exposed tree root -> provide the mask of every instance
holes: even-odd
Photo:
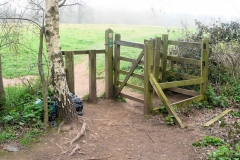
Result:
[[[65,154],[69,152],[75,148],[73,147],[72,146],[69,150],[61,152],[63,153],[61,154]]]
[[[76,154],[76,151],[80,150],[80,146],[77,144],[74,149],[72,149],[71,153],[68,154],[69,157],[73,155],[75,152]]]
[[[64,121],[62,121],[59,126],[58,128],[58,132],[53,135],[55,135],[59,134],[64,123]]]
[[[84,121],[81,129],[80,132],[78,132],[77,136],[73,139],[72,140],[67,142],[66,144],[70,143],[71,147],[73,143],[77,140],[83,135],[86,133],[86,124]]]

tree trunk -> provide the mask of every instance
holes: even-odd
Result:
[[[3,82],[2,71],[1,54],[0,57],[0,113],[3,113],[6,108],[5,109],[6,105],[6,96],[5,98],[6,95],[5,94]]]
[[[39,73],[41,80],[42,87],[43,93],[43,118],[44,126],[46,129],[49,125],[48,124],[48,88],[44,73],[43,68],[42,58],[43,52],[43,39],[44,31],[44,27],[42,27],[40,31],[40,40],[38,56],[38,67]]]
[[[47,49],[48,54],[50,63],[51,75],[51,82],[53,86],[54,90],[54,96],[55,94],[56,101],[58,108],[58,115],[60,119],[64,120],[65,123],[70,123],[76,120],[77,120],[77,114],[75,109],[71,98],[69,94],[69,90],[66,79],[66,74],[64,70],[64,64],[60,48],[59,37],[59,13],[58,0],[47,0],[45,1],[46,7],[46,12],[45,16],[46,20],[45,32]]]

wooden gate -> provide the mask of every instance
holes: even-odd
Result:
[[[152,95],[152,90],[154,90],[170,114],[175,117],[175,122],[179,124],[182,128],[184,125],[179,117],[175,111],[173,106],[177,107],[181,107],[190,104],[195,101],[206,100],[206,93],[208,78],[208,67],[209,45],[208,40],[204,39],[201,43],[194,43],[186,42],[172,41],[168,40],[168,36],[163,34],[162,39],[158,37],[155,41],[155,50],[153,40],[146,41],[145,46],[145,65],[146,71],[145,76],[145,96],[148,100],[148,108],[151,109],[152,107],[152,103],[151,99]],[[194,59],[188,58],[182,58],[175,56],[168,55],[168,46],[170,45],[183,46],[188,47],[201,48],[201,60]],[[175,63],[184,63],[190,65],[195,65],[200,67],[200,76],[197,76],[185,74],[179,74],[175,73],[173,67]],[[192,96],[192,97],[182,101],[174,103],[170,103],[170,102],[163,91],[163,89],[167,89],[176,92],[187,95]],[[200,85],[200,92],[197,92],[185,89],[179,88],[177,87],[188,86],[190,85]],[[183,79],[178,81],[166,82],[166,75],[174,77],[174,76]],[[167,69],[167,65],[169,62],[171,67]]]
[[[114,98],[116,98],[120,95],[126,98],[142,103],[144,102],[144,100],[122,93],[121,92],[124,87],[124,86],[144,92],[144,88],[143,87],[128,83],[128,79],[129,80],[131,76],[139,79],[144,80],[144,76],[139,74],[134,73],[134,71],[139,64],[144,64],[144,61],[143,63],[142,59],[144,55],[144,44],[137,43],[125,41],[122,41],[121,38],[120,34],[116,34],[114,44],[115,44],[114,57]],[[137,59],[133,59],[121,56],[120,51],[121,46],[131,47],[140,49],[141,50],[139,55]],[[124,61],[132,63],[132,66],[131,66],[129,71],[123,70],[120,69],[120,61]],[[119,79],[119,75],[121,74],[125,75],[125,77],[123,81],[120,81]]]

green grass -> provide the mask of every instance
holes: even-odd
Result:
[[[165,27],[150,26],[130,25],[95,25],[85,24],[81,25],[77,24],[60,24],[60,45],[62,50],[76,50],[99,49],[104,49],[105,37],[105,30],[110,28],[116,33],[120,33],[122,40],[132,41],[137,42],[143,43],[144,39],[154,38],[163,34],[167,34],[167,28]],[[38,31],[34,27],[28,30],[22,29],[20,37],[20,43],[23,44],[11,49],[7,48],[0,50],[0,52],[2,55],[2,60],[3,76],[6,78],[10,78],[19,77],[27,75],[38,75],[37,62],[37,55],[39,39],[39,35],[30,31],[34,30],[37,34]],[[136,58],[142,50],[138,49],[135,49],[127,47],[121,47],[121,54],[127,57],[132,58]],[[104,63],[105,59],[104,55],[97,55],[97,76],[101,78],[104,71]],[[175,32],[170,32],[169,39],[175,39],[181,36],[181,29],[175,28],[171,28],[171,30],[175,30]],[[80,56],[75,56],[75,64],[80,63],[83,58]],[[121,63],[121,68],[125,68],[130,67],[130,63]],[[45,73],[47,68],[46,66],[47,62],[45,60]]]

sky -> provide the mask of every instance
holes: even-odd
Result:
[[[140,11],[146,9],[152,10],[153,11],[157,13],[157,12],[166,13],[188,13],[196,15],[204,15],[217,16],[236,17],[240,17],[240,0],[85,0],[87,5],[89,5],[95,7],[104,9],[113,8],[119,8],[123,10],[124,11]]]

